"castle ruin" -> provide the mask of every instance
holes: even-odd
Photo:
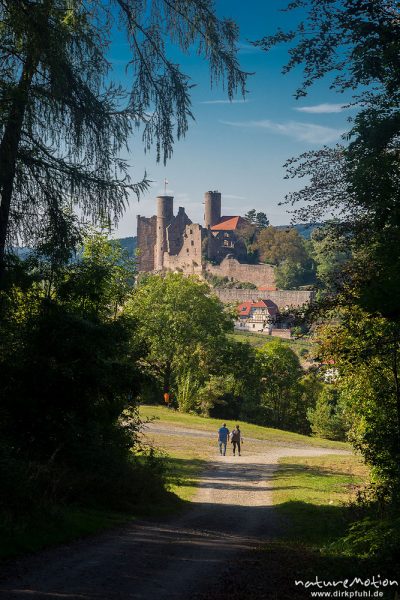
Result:
[[[240,236],[240,231],[247,223],[241,216],[221,216],[221,193],[214,191],[207,191],[204,198],[204,225],[194,224],[187,215],[183,207],[179,207],[178,212],[174,215],[172,196],[165,195],[157,197],[157,214],[149,218],[138,215],[137,220],[137,234],[139,253],[139,272],[151,272],[174,271],[203,276],[206,272],[221,277],[227,277],[233,281],[251,283],[258,287],[263,286],[275,289],[274,267],[266,264],[246,264],[247,253],[245,245]]]
[[[312,301],[314,291],[277,290],[275,280],[274,266],[266,264],[248,264],[246,247],[240,233],[247,223],[240,215],[221,216],[221,194],[217,191],[207,191],[204,198],[204,226],[193,223],[187,215],[183,207],[179,207],[176,216],[174,212],[172,195],[157,196],[157,214],[149,218],[141,216],[137,216],[137,243],[139,251],[138,262],[139,272],[181,272],[188,275],[193,274],[206,278],[208,274],[223,278],[233,282],[254,284],[255,289],[218,289],[214,290],[223,302],[242,302],[267,298],[276,303],[279,309],[302,306]]]

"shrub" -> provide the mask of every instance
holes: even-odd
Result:
[[[317,399],[315,408],[308,409],[307,413],[307,417],[314,435],[331,440],[345,440],[345,425],[340,405],[338,399],[338,393],[336,389],[331,386],[325,386],[322,390]]]

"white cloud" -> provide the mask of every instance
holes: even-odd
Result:
[[[324,144],[333,142],[338,140],[344,132],[344,130],[328,127],[310,123],[305,123],[294,121],[290,121],[283,123],[274,122],[270,120],[261,120],[259,121],[244,121],[240,122],[222,121],[220,122],[226,125],[237,127],[251,128],[270,131],[279,134],[290,137],[298,141],[302,141],[314,144]]]
[[[250,102],[248,101],[250,100],[240,99],[235,99],[231,100],[227,99],[223,99],[225,100],[209,100],[200,102],[200,104],[214,105],[223,104],[242,104]]]
[[[295,111],[314,114],[322,114],[339,113],[349,108],[346,105],[334,103],[322,103],[320,104],[311,106],[295,107],[294,108]]]
[[[263,50],[259,47],[244,42],[240,42],[237,46],[238,50],[241,54],[255,54],[263,52]]]

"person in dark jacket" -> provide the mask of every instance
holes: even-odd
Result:
[[[243,442],[243,438],[240,429],[239,425],[236,425],[231,434],[231,442],[233,446],[233,454],[235,457],[236,449],[237,448],[239,456],[241,456],[241,445]]]

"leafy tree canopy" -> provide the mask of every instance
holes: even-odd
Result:
[[[264,212],[258,212],[254,209],[252,209],[246,213],[244,217],[250,224],[255,226],[258,230],[263,229],[269,225],[269,220],[267,216]]]
[[[236,58],[237,26],[231,20],[217,18],[211,0],[189,0],[182,2],[159,0],[143,3],[136,0],[95,0],[89,3],[79,0],[0,0],[0,266],[6,244],[17,239],[32,245],[44,224],[59,232],[58,244],[62,246],[67,241],[62,234],[66,209],[77,206],[84,216],[103,223],[119,219],[131,194],[140,195],[147,187],[146,177],[136,184],[130,181],[127,163],[120,157],[135,126],[141,124],[144,145],[147,150],[155,142],[157,158],[165,161],[171,156],[174,139],[185,135],[192,116],[190,102],[191,79],[168,56],[168,44],[175,44],[184,52],[195,51],[206,59],[210,66],[211,82],[225,81],[229,99],[237,92],[244,93],[246,74],[240,69]],[[107,54],[116,36],[128,44],[126,85],[115,84]]]
[[[191,370],[196,371],[210,370],[224,343],[226,333],[232,329],[232,319],[216,296],[212,294],[210,287],[195,277],[186,277],[180,274],[168,274],[164,277],[148,276],[138,287],[126,306],[125,313],[136,318],[138,325],[138,334],[148,347],[149,354],[146,360],[148,367],[163,380],[164,390],[169,392],[172,384],[178,372]]]
[[[345,421],[350,429],[349,434],[351,442],[362,454],[368,463],[374,467],[378,476],[388,489],[394,488],[398,500],[400,491],[400,387],[399,382],[400,334],[398,325],[378,315],[372,316],[355,306],[342,308],[336,316],[336,323],[322,328],[318,334],[320,349],[320,358],[324,363],[334,364],[338,374],[338,384]]]
[[[264,262],[278,265],[286,260],[291,260],[296,263],[305,264],[309,258],[302,238],[294,228],[284,229],[279,229],[272,226],[269,226],[262,230],[257,237],[256,245],[259,253],[260,259]]]
[[[287,199],[290,204],[301,202],[302,206],[295,214],[304,221],[319,220],[327,215],[337,219],[336,230],[344,251],[351,249],[356,259],[344,278],[345,286],[357,286],[359,290],[358,302],[365,308],[373,312],[379,310],[392,319],[398,320],[400,315],[398,302],[394,301],[400,290],[400,190],[398,141],[400,132],[399,41],[400,24],[398,3],[393,0],[364,0],[353,2],[342,0],[296,0],[289,4],[287,10],[301,12],[297,28],[291,31],[280,31],[256,43],[268,51],[275,43],[289,42],[289,60],[283,72],[302,66],[304,70],[303,84],[296,92],[297,97],[305,96],[310,85],[325,76],[333,77],[332,87],[339,92],[353,93],[352,103],[359,110],[348,133],[349,145],[309,152],[287,163],[289,177],[308,177],[310,183],[300,191],[290,194]]]

